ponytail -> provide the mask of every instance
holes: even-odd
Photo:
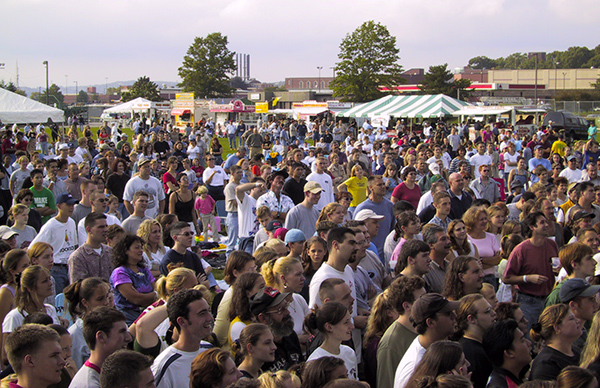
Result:
[[[274,258],[264,263],[261,267],[261,271],[260,271],[265,281],[267,287],[268,286],[274,288],[278,288],[277,281],[273,270],[275,265],[275,263],[278,259],[279,258]]]

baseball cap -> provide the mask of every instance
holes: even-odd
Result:
[[[575,159],[577,158],[573,155],[571,155],[567,157],[567,161],[577,160]]]
[[[376,214],[373,210],[369,209],[363,209],[361,210],[355,214],[354,219],[355,220],[360,221],[364,221],[368,219],[373,219],[380,220],[384,218],[385,218],[385,216],[381,216]]]
[[[315,194],[322,192],[323,190],[321,186],[318,182],[312,181],[308,181],[304,186],[304,192],[308,192],[307,191],[312,193]]]
[[[278,228],[274,233],[274,237],[279,239],[283,241],[285,240],[286,235],[288,231],[288,229],[281,227],[282,228]]]
[[[563,303],[567,303],[580,296],[584,297],[588,297],[597,294],[600,290],[600,285],[590,285],[585,279],[577,278],[572,278],[564,281],[560,289],[560,298]]]
[[[151,162],[152,161],[148,158],[141,158],[138,162],[138,167],[140,167]]]
[[[265,287],[256,294],[250,298],[250,309],[253,315],[257,316],[270,308],[278,305],[291,295],[290,293],[281,293],[276,289],[269,287]]]
[[[285,244],[296,242],[305,241],[306,239],[305,234],[299,229],[294,229],[296,228],[288,230],[285,236],[285,241],[284,239]]]
[[[79,201],[72,197],[70,194],[66,193],[65,194],[61,194],[57,199],[56,202],[57,206],[58,204],[67,203],[67,204],[72,205],[78,203]]]
[[[573,221],[577,221],[583,218],[589,217],[592,219],[596,217],[596,216],[594,213],[590,213],[583,210],[582,210],[578,212],[573,216]]]
[[[436,175],[440,174],[440,168],[438,164],[434,162],[434,163],[429,164],[429,167],[428,167],[432,174]]]
[[[534,150],[540,149],[543,147],[540,145],[536,145],[534,148]]]
[[[360,141],[358,141],[354,143],[355,148],[356,147],[361,146],[364,144]]]
[[[9,227],[5,225],[1,226],[0,227],[0,239],[7,240],[16,235],[18,235],[18,233],[14,231]]]
[[[429,293],[423,295],[414,302],[411,311],[411,319],[415,325],[420,323],[433,316],[437,313],[443,313],[453,311],[457,309],[459,305],[459,301],[450,301],[438,293]]]
[[[69,145],[65,143],[63,143],[59,145],[59,150],[67,150],[69,149]]]
[[[267,231],[272,232],[276,231],[278,229],[283,227],[283,226],[281,222],[276,220],[273,220],[269,222],[266,228]]]
[[[68,144],[68,148],[76,148],[78,147],[74,144],[76,143],[71,142],[69,143]]]
[[[513,180],[511,183],[510,187],[511,189],[515,189],[521,187],[521,188],[524,187],[524,183],[519,180]]]
[[[111,148],[108,144],[104,143],[100,145],[99,149],[102,150],[111,150]]]

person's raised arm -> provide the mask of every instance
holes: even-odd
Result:
[[[248,183],[240,185],[236,188],[236,195],[240,202],[243,202],[244,196],[246,192],[251,190],[256,187],[264,186],[264,182],[250,182],[252,183]]]

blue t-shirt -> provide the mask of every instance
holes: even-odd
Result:
[[[395,219],[393,211],[394,204],[390,200],[383,198],[382,202],[378,203],[373,202],[370,198],[368,198],[357,206],[354,212],[355,215],[361,210],[366,209],[370,209],[378,215],[385,216],[385,218],[380,220],[380,226],[376,236],[371,236],[371,241],[377,248],[378,255],[381,261],[384,257],[384,246],[386,237],[393,229],[395,225]]]

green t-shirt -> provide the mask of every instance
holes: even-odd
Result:
[[[33,193],[34,199],[33,203],[29,206],[32,208],[41,208],[48,207],[54,210],[57,209],[54,196],[52,192],[48,189],[44,187],[39,191],[32,186],[29,190]],[[53,215],[42,216],[42,223],[47,222]]]
[[[545,307],[547,307],[558,304],[561,304],[562,302],[560,298],[560,290],[562,285],[566,279],[556,285],[546,299]]]

